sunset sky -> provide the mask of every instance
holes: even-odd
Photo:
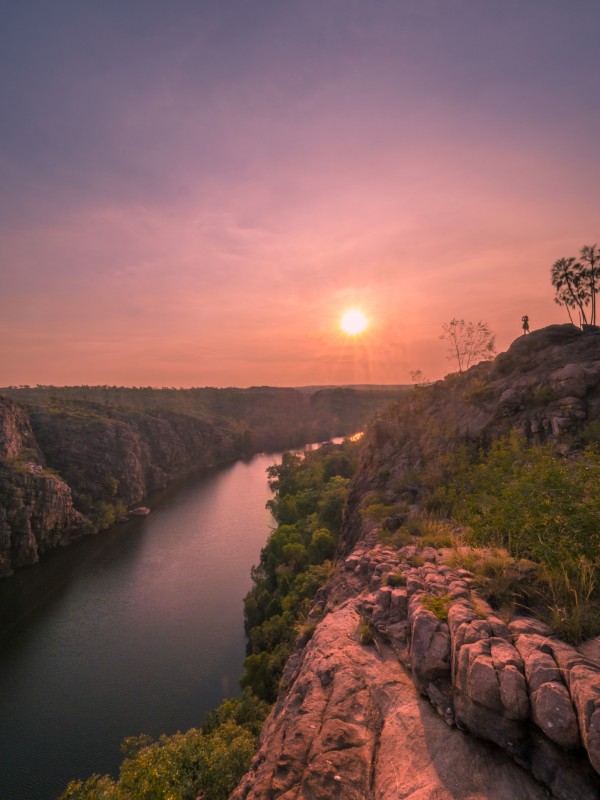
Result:
[[[600,4],[597,0],[10,0],[0,0],[0,384],[110,384],[169,386],[293,385],[346,383],[410,383],[410,369],[434,379],[453,369],[439,338],[442,323],[456,317],[489,322],[501,351],[520,333],[521,315],[529,314],[532,329],[569,318],[554,302],[548,273],[554,261],[600,239]],[[349,306],[361,309],[370,321],[365,332],[351,338],[338,324]]]

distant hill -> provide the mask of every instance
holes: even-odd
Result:
[[[311,394],[318,391],[326,389],[353,389],[359,391],[388,391],[393,392],[404,391],[412,388],[412,384],[347,384],[343,385],[324,385],[306,386],[292,387],[299,391],[305,393]]]

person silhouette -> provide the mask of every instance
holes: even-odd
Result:
[[[528,315],[524,315],[522,318],[522,322],[523,334],[527,334],[530,333],[529,324],[529,320]]]

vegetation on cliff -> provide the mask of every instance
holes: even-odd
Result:
[[[342,515],[346,500],[350,478],[356,469],[357,443],[346,440],[342,446],[326,446],[301,456],[291,453],[285,454],[280,465],[269,468],[270,483],[277,496],[268,504],[278,524],[261,553],[260,563],[252,572],[254,586],[245,599],[245,626],[248,637],[249,654],[245,662],[242,686],[249,686],[259,697],[270,702],[275,700],[284,666],[291,652],[298,632],[309,638],[312,626],[303,623],[318,590],[328,579],[342,524]]]
[[[562,638],[575,643],[600,633],[600,450],[594,444],[567,457],[556,454],[551,444],[530,446],[516,430],[473,458],[468,457],[465,450],[450,458],[450,474],[444,484],[436,490],[430,500],[430,507],[438,504],[463,526],[460,540],[470,545],[504,550],[511,558],[495,558],[496,595],[498,580],[504,578],[505,588],[499,599],[509,600],[509,593],[519,597],[520,611],[528,607],[546,617],[554,632]],[[519,563],[526,564],[525,569],[519,570]]]

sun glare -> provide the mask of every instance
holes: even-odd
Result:
[[[347,334],[353,336],[360,334],[368,327],[368,321],[364,313],[358,309],[348,309],[343,315],[340,322],[341,329]]]

